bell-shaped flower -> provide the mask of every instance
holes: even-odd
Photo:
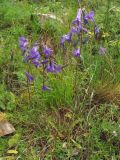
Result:
[[[62,70],[62,66],[54,64],[54,61],[53,60],[47,65],[46,70],[48,72],[54,73],[58,73]]]
[[[74,49],[73,54],[75,57],[80,57],[80,49],[78,48],[79,49]]]
[[[46,69],[47,72],[51,72],[54,73],[55,71],[55,67],[53,59],[47,66]]]
[[[39,47],[38,46],[34,46],[29,52],[28,58],[31,59],[39,59],[40,57],[40,55],[38,51]]]
[[[88,20],[94,21],[94,11],[91,11],[91,12],[85,15],[84,18],[84,22],[87,23],[88,23]]]
[[[42,88],[43,91],[47,91],[52,90],[52,89],[45,85],[43,85]]]
[[[65,41],[70,42],[71,42],[71,39],[72,35],[70,31],[67,35],[63,35],[61,38],[61,44],[63,45]]]
[[[19,38],[19,45],[21,49],[21,50],[26,51],[27,49],[28,42],[26,38],[22,36]]]
[[[55,68],[55,73],[57,73],[61,72],[62,68],[62,66],[60,65],[56,65]]]
[[[79,32],[78,29],[79,28],[73,27],[72,26],[71,33],[75,34]]]
[[[73,20],[72,24],[76,24],[74,25],[79,26],[81,23],[82,25],[82,9],[80,8],[77,13],[77,15],[75,19],[76,20]]]
[[[31,63],[34,64],[35,67],[38,68],[41,66],[40,61],[39,63],[39,59],[34,59],[34,61],[33,59]]]
[[[27,72],[26,71],[26,76],[28,81],[31,82],[33,81],[33,76]]]
[[[49,57],[52,53],[51,47],[50,49],[46,44],[43,48],[43,52],[45,56],[45,57]]]
[[[49,72],[51,72],[51,66],[49,62],[46,67],[46,71]]]

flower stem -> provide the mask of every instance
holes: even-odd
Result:
[[[29,80],[27,78],[27,83],[28,95],[28,103],[30,107],[31,105],[31,96],[30,91]]]
[[[27,83],[28,95],[28,102],[30,108],[31,106],[31,98],[30,85],[29,80],[27,78]],[[30,73],[30,64],[28,62],[28,73]]]

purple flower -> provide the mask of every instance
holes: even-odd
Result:
[[[80,8],[77,13],[77,17],[76,15],[75,21],[74,19],[72,23],[78,26],[82,23],[81,16],[82,18],[82,9]]]
[[[47,64],[46,69],[47,72],[51,72],[51,65],[49,64]]]
[[[76,28],[77,27],[72,27],[71,32],[71,33],[75,34],[81,32],[79,31],[87,32],[89,31],[85,28],[83,28],[81,24]]]
[[[60,65],[56,65],[55,68],[55,73],[59,73],[62,69],[62,66]]]
[[[19,45],[21,49],[21,50],[26,51],[27,49],[28,42],[26,38],[22,36],[19,38]]]
[[[99,52],[100,55],[104,55],[106,52],[106,48],[102,47],[100,47]]]
[[[35,64],[33,65],[37,68],[39,68],[41,65],[38,59],[35,59],[30,63]]]
[[[85,16],[84,19],[84,24],[86,25],[88,22],[88,18],[87,20]]]
[[[42,88],[43,91],[52,90],[52,89],[45,85],[43,85]]]
[[[46,69],[47,72],[55,72],[55,67],[53,59],[47,66]]]
[[[26,76],[28,81],[31,82],[33,81],[33,76],[27,72],[26,71]]]
[[[94,11],[91,11],[88,15],[88,19],[92,21],[94,21]]]
[[[72,27],[71,32],[72,33],[74,34],[78,33],[78,29],[76,27]]]
[[[50,56],[52,52],[51,48],[47,47],[47,45],[45,45],[43,49],[43,52],[46,57],[49,57]]]
[[[73,52],[73,54],[75,57],[79,57],[80,55],[80,49],[75,49]]]
[[[94,21],[94,11],[91,11],[91,12],[87,14],[84,16],[84,20],[85,24],[88,23],[88,20]]]
[[[72,33],[71,35],[70,31],[67,35],[63,35],[61,38],[61,44],[63,45],[65,41],[70,42],[71,40]]]
[[[34,46],[29,52],[28,58],[31,59],[39,59],[40,55],[38,51],[39,46],[38,48],[38,46]]]
[[[34,46],[29,52],[29,54],[23,58],[23,62],[25,62],[29,60],[35,60],[36,58],[36,62],[40,57],[40,53],[38,51],[39,46],[38,48],[38,46]],[[34,63],[33,62],[33,64],[34,64]]]
[[[53,60],[47,65],[46,70],[48,72],[54,73],[58,73],[62,70],[62,66],[58,65],[55,65]]]

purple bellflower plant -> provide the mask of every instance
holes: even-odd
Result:
[[[94,15],[94,11],[90,11],[89,13],[84,9],[79,8],[75,19],[72,21],[72,25],[70,31],[66,34],[62,36],[60,42],[62,48],[65,49],[65,44],[66,42],[70,44],[72,47],[72,51],[73,49],[72,55],[77,59],[81,59],[82,56],[81,53],[82,46],[86,44],[89,40],[89,35],[88,37],[89,29],[90,29],[88,24],[92,22],[94,26],[94,31],[95,39],[97,39],[98,38],[100,34],[100,30],[98,26],[95,24]],[[19,39],[19,45],[21,49],[24,53],[23,58],[23,62],[30,64],[27,66],[31,65],[35,66],[37,69],[41,67],[43,71],[42,73],[44,81],[43,79],[43,81],[42,90],[45,91],[50,90],[52,89],[45,85],[45,80],[48,79],[44,76],[47,76],[49,73],[54,74],[61,72],[63,70],[63,66],[61,65],[57,65],[55,61],[55,56],[53,53],[52,49],[50,48],[46,45],[44,45],[41,52],[39,52],[39,49],[38,44],[33,46],[32,49],[29,49],[28,46],[28,41],[25,37],[21,36]],[[31,82],[34,80],[33,76],[29,73],[26,72],[26,76],[29,82]],[[106,50],[105,48],[101,47],[100,48],[99,53],[101,54],[105,54]]]
[[[81,46],[86,44],[89,40],[89,36],[87,34],[89,32],[89,28],[84,28],[90,26],[85,24],[89,23],[90,20],[93,24],[94,28],[94,35],[96,40],[98,40],[100,35],[100,31],[99,27],[95,24],[94,13],[94,11],[90,11],[89,13],[83,8],[84,9],[79,8],[75,20],[72,21],[72,24],[75,26],[72,26],[70,32],[67,34],[63,36],[62,35],[61,42],[60,42],[63,46],[65,45],[65,41],[69,42],[72,45],[73,49],[73,56],[77,58],[82,56],[80,56],[81,53]],[[74,36],[76,35],[77,39],[78,40],[74,40],[73,37]],[[106,51],[99,51],[99,53],[103,53]],[[79,47],[80,49],[78,49]],[[86,34],[86,37],[85,35]]]
[[[38,45],[33,46],[31,50],[30,50],[27,48],[28,42],[25,37],[20,37],[19,41],[19,45],[22,51],[26,51],[24,55],[23,56],[23,62],[30,64],[27,66],[33,65],[37,68],[42,67],[43,69],[43,77],[44,79],[46,74],[47,75],[49,73],[55,74],[60,72],[62,71],[62,67],[61,65],[57,65],[54,60],[53,57],[54,57],[52,49],[50,48],[46,45],[43,46],[43,48],[42,52],[39,52],[39,48]],[[26,76],[29,83],[32,83],[34,79],[33,77],[30,73],[26,72]],[[44,91],[51,90],[51,88],[47,87],[44,83],[45,83],[45,79],[43,82],[44,82],[43,84],[42,90]],[[67,38],[66,40],[68,40]]]
[[[79,69],[83,70],[83,66],[84,62],[83,56],[81,55],[82,53],[82,49],[84,45],[88,42],[90,38],[89,33],[92,35],[90,31],[90,26],[94,26],[93,27],[94,32],[95,40],[98,40],[100,35],[100,31],[99,27],[95,24],[94,13],[94,11],[87,12],[84,7],[83,9],[79,8],[75,19],[72,21],[72,25],[70,30],[67,35],[62,36],[60,44],[61,43],[63,47],[63,52],[64,54],[65,42],[68,42],[72,48],[73,51],[72,54],[76,59],[75,75],[75,81],[74,86],[75,92],[75,103],[78,99],[77,94],[78,86],[77,81],[79,70]],[[99,51],[100,54],[105,54],[106,50],[106,49],[101,47]],[[91,25],[88,24],[91,23]]]

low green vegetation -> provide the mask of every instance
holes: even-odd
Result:
[[[63,59],[64,55],[60,46],[60,38],[70,30],[72,21],[75,17],[79,6],[77,0],[58,0],[48,0],[1,0],[0,3],[0,73],[0,111],[5,113],[10,123],[12,123],[16,130],[14,134],[2,137],[0,137],[0,160],[74,160],[120,160],[120,152],[119,148],[120,144],[120,74],[120,21],[120,2],[116,0],[115,1],[109,0],[104,1],[102,0],[92,0],[81,0],[80,4],[82,8],[86,8],[89,11],[94,10],[95,14],[95,20],[101,31],[100,41],[95,42],[91,38],[89,43],[84,48],[84,52],[81,53],[84,62],[78,73],[77,82],[75,82],[75,69],[76,59],[69,57],[72,53],[71,48],[67,43],[67,62],[70,64],[60,73],[56,75],[49,75],[49,80],[48,82],[53,90],[45,92],[41,90],[42,85],[41,70],[36,70],[33,66],[32,73],[35,78],[34,84],[29,85],[29,93],[25,73],[27,69],[27,65],[22,62],[22,55],[19,47],[18,40],[22,35],[29,39],[30,44],[33,44],[39,41],[41,49],[43,43],[45,43],[51,47],[59,63],[64,63]],[[100,55],[98,52],[98,48],[102,45],[107,50],[105,55]],[[77,83],[77,105],[75,104],[74,95],[74,82]],[[55,15],[58,19],[45,18],[40,14],[48,14]],[[93,36],[92,30],[89,34],[89,36]]]

